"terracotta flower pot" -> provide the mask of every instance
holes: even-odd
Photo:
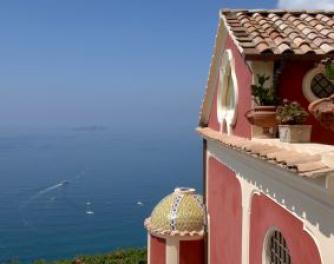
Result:
[[[327,98],[320,99],[313,102],[309,105],[308,109],[316,119],[320,122],[322,126],[333,131],[334,131],[334,93],[333,95]]]
[[[276,118],[276,106],[257,106],[245,113],[245,117],[246,117],[250,124],[264,128],[263,129],[263,133],[265,134],[269,134],[270,127],[271,128],[277,126],[278,122]]]
[[[279,134],[280,140],[281,142],[292,143],[303,143],[310,142],[311,138],[312,125],[279,125]]]

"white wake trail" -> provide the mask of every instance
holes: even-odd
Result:
[[[64,181],[61,182],[56,184],[48,187],[42,190],[41,190],[32,196],[27,200],[21,204],[21,208],[26,207],[27,205],[35,200],[41,196],[59,188],[69,183],[70,182]]]

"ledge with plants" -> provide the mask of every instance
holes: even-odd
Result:
[[[298,143],[309,142],[311,138],[311,134],[312,126],[310,125],[305,125],[309,114],[298,102],[291,102],[284,98],[282,105],[277,107],[276,114],[277,120],[279,123],[279,133],[280,141],[290,143]]]

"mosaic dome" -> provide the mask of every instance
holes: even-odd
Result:
[[[153,210],[150,217],[145,221],[146,228],[152,233],[163,235],[180,236],[203,236],[204,218],[204,209],[202,196],[196,193],[196,190],[191,188],[176,188],[173,193],[167,196],[160,201]]]

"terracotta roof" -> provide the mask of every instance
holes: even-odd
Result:
[[[292,150],[288,150],[283,147],[268,144],[250,140],[245,138],[223,134],[207,127],[200,127],[196,130],[205,138],[210,139],[218,142],[225,146],[263,160],[286,169],[300,176],[309,177],[313,178],[325,175],[329,172],[334,172],[334,168],[329,167],[321,161],[322,157],[318,154],[303,153]]]
[[[250,59],[260,55],[270,57],[278,57],[284,55],[307,55],[315,57],[324,57],[334,53],[334,11],[307,11],[303,10],[299,11],[277,10],[229,10],[225,9],[221,11],[222,17],[233,36],[237,45],[243,54]]]

